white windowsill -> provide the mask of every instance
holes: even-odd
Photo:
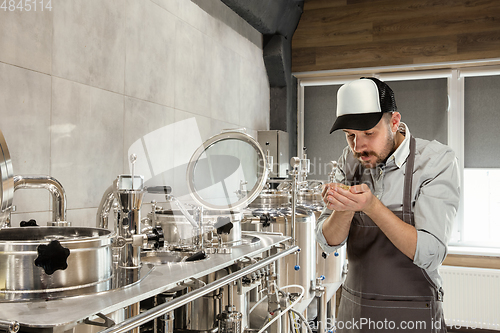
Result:
[[[493,248],[479,247],[457,246],[450,245],[448,248],[448,254],[465,255],[485,256],[500,257],[500,248]]]

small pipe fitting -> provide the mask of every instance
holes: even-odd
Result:
[[[35,189],[40,188],[48,190],[52,196],[52,221],[59,225],[66,225],[66,195],[63,187],[59,181],[51,177],[42,175],[32,176],[15,175],[14,178],[14,191],[21,189]]]

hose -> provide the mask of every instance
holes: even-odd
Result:
[[[302,314],[297,311],[293,309],[290,309],[290,311],[299,316],[299,317],[305,325],[309,333],[313,333],[311,328],[310,327],[307,323],[306,319],[305,318]]]
[[[198,228],[198,223],[196,222],[185,208],[183,204],[175,197],[174,196],[170,196],[170,199],[174,201],[179,208],[182,213],[191,224],[193,227]]]
[[[301,289],[301,293],[297,299],[286,308],[277,316],[275,317],[265,325],[257,332],[261,333],[268,327],[278,319],[300,301],[303,297],[305,293],[305,290],[303,286],[297,285],[289,285],[284,287],[281,289],[293,288],[293,287]]]
[[[294,333],[299,333],[298,327],[295,325],[296,321],[295,314],[296,313],[292,312],[291,315],[288,316],[290,325],[290,329],[292,329]],[[290,302],[291,304],[291,301]]]

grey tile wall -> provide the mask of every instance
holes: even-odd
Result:
[[[51,87],[51,77],[48,75],[6,64],[0,62],[0,125],[11,155],[13,170],[16,175],[49,174],[51,165],[50,160],[50,153],[51,149],[50,140]],[[18,190],[14,198],[13,203],[19,213],[25,213],[31,211],[46,211],[49,207],[49,194],[39,190]]]
[[[174,165],[172,156],[176,155],[176,149],[174,143],[174,135],[175,109],[157,104],[128,97],[125,98],[125,118],[124,147],[127,147],[127,151],[124,151],[124,169],[127,173],[132,172],[129,156],[134,153],[138,158],[135,167],[134,173],[143,175],[147,185],[171,185],[173,180],[173,175],[166,175],[165,171],[172,169]]]
[[[94,226],[97,207],[105,190],[119,174],[131,172],[128,158],[131,153],[138,154],[136,173],[143,173],[148,185],[159,183],[173,186],[174,192],[188,200],[185,182],[186,163],[199,144],[222,129],[246,127],[248,133],[255,136],[257,130],[269,129],[269,87],[260,48],[254,34],[253,42],[242,36],[219,18],[214,18],[189,0],[52,0],[52,10],[24,12],[0,10],[0,127],[7,141],[12,157],[14,173],[23,175],[36,174],[50,175],[59,180],[65,188],[68,202],[68,220],[78,226]],[[14,200],[17,210],[13,215],[13,225],[24,219],[36,218],[42,225],[50,219],[51,197],[43,190],[20,190],[15,192]],[[220,16],[230,19],[233,27],[235,17],[226,13]],[[145,201],[162,199],[148,194]]]
[[[176,66],[175,59],[175,51],[178,47],[175,33],[178,19],[167,11],[163,10],[150,1],[128,0],[127,20],[126,29],[127,33],[125,58],[125,94],[130,96],[168,106],[174,107],[174,95],[176,78],[174,70]]]
[[[214,66],[212,67],[211,80],[210,107],[212,111],[212,117],[218,120],[236,124],[240,124],[240,106],[239,102],[240,96],[240,85],[241,79],[240,74],[241,62],[240,58],[236,52],[223,46],[213,43],[215,45],[211,48]]]
[[[52,42],[53,11],[14,11],[10,12],[0,10],[0,62],[17,66],[48,74],[52,73],[51,72]]]
[[[68,209],[97,207],[103,193],[117,175],[123,172],[124,111],[124,99],[122,95],[63,79],[53,78],[52,125],[69,130],[58,133],[52,131],[51,136],[52,151],[51,156],[51,173],[65,188],[68,200]]]
[[[183,21],[179,20],[176,26],[176,41],[175,58],[176,62],[175,71],[175,77],[178,78],[175,83],[175,108],[177,109],[211,117],[210,101],[211,85],[211,79],[210,75],[214,60],[209,49],[212,45],[205,34]]]
[[[125,28],[127,8],[122,0],[85,0],[63,1],[53,1],[53,21],[52,58],[52,75],[119,93],[124,93],[125,36],[127,32]]]

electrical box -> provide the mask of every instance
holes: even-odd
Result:
[[[289,169],[289,136],[287,132],[276,130],[270,130],[268,131],[258,131],[257,140],[266,155],[268,151],[273,160],[273,165],[271,174],[268,176],[271,178],[288,178],[287,170]]]

